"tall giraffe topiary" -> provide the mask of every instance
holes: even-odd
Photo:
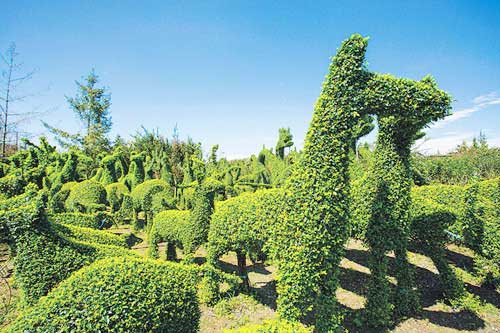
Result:
[[[359,35],[353,35],[343,43],[333,59],[320,96],[316,104],[312,120],[307,135],[302,155],[285,187],[285,202],[284,209],[274,242],[274,255],[279,259],[278,296],[278,310],[281,317],[292,321],[303,320],[313,315],[316,332],[333,332],[339,327],[341,318],[336,306],[335,291],[338,284],[339,265],[349,233],[349,221],[348,217],[349,195],[348,155],[354,128],[359,120],[363,109],[362,93],[365,88],[366,76],[363,65],[368,40]]]

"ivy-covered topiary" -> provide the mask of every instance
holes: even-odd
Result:
[[[371,271],[371,278],[365,311],[365,318],[368,325],[376,327],[387,327],[390,323],[392,312],[392,303],[394,303],[394,311],[397,316],[409,315],[419,308],[412,271],[407,259],[407,248],[410,220],[409,216],[411,175],[410,162],[410,149],[421,129],[429,123],[440,119],[449,114],[451,98],[447,93],[438,89],[436,83],[430,76],[418,81],[395,78],[389,75],[372,74],[367,86],[364,96],[365,107],[370,114],[376,114],[379,129],[375,151],[374,163],[371,173],[371,216],[366,235],[370,251],[369,267]],[[391,298],[389,285],[386,278],[387,270],[387,253],[392,250],[395,252],[395,276],[397,280],[396,294]]]
[[[341,316],[336,304],[335,293],[338,281],[339,265],[349,233],[349,220],[348,216],[349,194],[348,154],[352,138],[352,130],[363,112],[361,94],[365,87],[364,58],[368,40],[359,35],[353,35],[342,44],[333,60],[315,108],[312,120],[306,138],[303,152],[285,187],[285,210],[278,225],[279,232],[275,244],[274,254],[279,258],[278,295],[278,311],[283,318],[293,321],[301,320],[313,314],[317,332],[333,332],[340,324]]]
[[[80,332],[84,333],[97,332],[198,332],[200,313],[196,290],[197,272],[189,267],[173,263],[161,263],[149,260],[128,258],[110,258],[98,261],[72,275],[33,307],[23,312],[5,331],[14,333],[29,332]]]
[[[72,188],[65,203],[66,211],[88,213],[106,209],[106,191],[103,185],[93,180],[87,180],[76,184]]]

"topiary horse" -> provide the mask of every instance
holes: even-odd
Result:
[[[409,234],[410,218],[409,214],[411,177],[410,158],[410,148],[422,129],[431,122],[442,118],[449,114],[451,98],[447,93],[438,89],[434,79],[427,77],[420,81],[396,78],[389,75],[371,74],[363,97],[367,113],[377,115],[379,131],[375,151],[374,165],[371,171],[371,216],[366,234],[366,238],[370,251],[369,267],[371,271],[371,280],[366,307],[366,320],[372,326],[383,327],[388,325],[391,315],[390,287],[386,278],[387,268],[387,254],[390,250],[395,252],[397,288],[393,299],[396,315],[407,315],[416,311],[419,306],[411,269],[407,259],[407,246]]]

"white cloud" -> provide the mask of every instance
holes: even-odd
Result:
[[[444,154],[449,152],[455,148],[464,141],[470,141],[478,133],[470,132],[449,132],[444,134],[444,136],[436,138],[428,138],[426,137],[417,141],[415,144],[415,149],[420,152],[426,154]]]
[[[456,112],[442,120],[432,125],[431,128],[441,128],[452,122],[468,117],[472,114],[479,111],[484,109],[489,106],[496,105],[500,104],[500,97],[497,92],[492,92],[487,94],[481,95],[473,99],[473,106]]]

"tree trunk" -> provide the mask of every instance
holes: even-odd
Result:
[[[243,286],[244,290],[249,290],[250,286],[246,268],[246,254],[241,252],[242,251],[237,251],[236,254],[237,254],[238,268],[238,274],[242,280],[243,282]]]

